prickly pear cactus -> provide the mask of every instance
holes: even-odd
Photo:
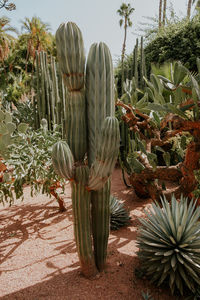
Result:
[[[106,258],[110,221],[109,203],[110,195],[110,176],[114,168],[118,154],[119,146],[119,128],[117,119],[114,116],[114,84],[112,60],[108,47],[103,43],[93,44],[90,49],[87,61],[85,75],[85,58],[83,40],[81,32],[76,24],[71,22],[61,24],[56,33],[56,41],[58,58],[68,92],[66,103],[65,141],[59,142],[54,145],[52,156],[54,168],[58,174],[70,180],[72,188],[72,199],[74,219],[74,226],[75,238],[80,261],[83,274],[87,277],[92,277],[104,268]]]
[[[7,146],[11,143],[11,136],[15,129],[16,129],[16,125],[12,122],[12,117],[11,113],[7,112],[2,112],[4,111],[0,110],[0,157],[6,156],[5,155],[6,150]]]

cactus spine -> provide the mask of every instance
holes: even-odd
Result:
[[[117,119],[114,116],[114,84],[112,60],[108,47],[104,43],[94,44],[90,47],[86,68],[86,88],[84,84],[85,57],[83,41],[81,32],[77,25],[71,22],[61,24],[56,33],[56,41],[58,58],[60,65],[68,91],[66,102],[66,107],[65,138],[67,142],[58,142],[54,147],[52,156],[55,169],[57,173],[71,180],[75,238],[82,270],[86,277],[93,277],[98,271],[102,270],[105,264],[110,223],[109,220],[110,176],[115,164],[118,155],[119,141],[119,128]],[[87,157],[88,165],[86,162],[85,157]]]

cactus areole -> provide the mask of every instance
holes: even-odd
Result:
[[[59,63],[68,92],[66,99],[66,114],[64,132],[65,141],[60,141],[53,146],[52,157],[54,167],[57,173],[71,182],[72,192],[72,200],[74,223],[74,229],[75,237],[82,273],[89,278],[93,277],[105,267],[110,221],[109,203],[110,195],[110,176],[114,168],[118,154],[120,137],[118,121],[114,116],[114,83],[112,59],[108,48],[105,43],[93,44],[90,49],[85,68],[85,61],[84,46],[81,31],[75,23],[70,22],[61,24],[56,33],[56,43]]]

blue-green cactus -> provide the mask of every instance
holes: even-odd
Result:
[[[65,24],[61,24],[56,33],[56,41],[58,58],[68,91],[68,96],[66,100],[66,117],[65,136],[66,142],[59,142],[54,146],[52,158],[55,169],[57,173],[70,180],[72,187],[72,196],[74,220],[74,230],[77,247],[82,270],[85,276],[90,277],[95,276],[98,271],[104,268],[106,257],[110,223],[109,203],[110,195],[110,176],[114,168],[118,154],[119,144],[119,127],[117,119],[114,116],[114,88],[113,67],[110,52],[107,46],[103,43],[93,44],[90,49],[86,66],[86,86],[84,86],[84,79],[85,59],[83,41],[81,32],[76,24],[70,22]]]

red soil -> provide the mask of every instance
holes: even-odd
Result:
[[[150,200],[143,201],[137,198],[132,189],[127,189],[124,185],[121,178],[121,172],[118,168],[114,173],[112,180],[112,191],[118,198],[122,199],[130,213],[131,217],[131,224],[127,227],[110,233],[108,251],[107,268],[99,277],[94,280],[85,279],[81,274],[73,234],[73,224],[70,189],[70,185],[66,183],[65,196],[65,203],[67,211],[63,213],[58,213],[58,206],[55,200],[41,195],[31,198],[29,188],[25,188],[25,198],[24,202],[16,201],[16,204],[8,208],[0,207],[0,259],[1,263],[0,270],[0,299],[5,299],[10,300],[17,299],[21,300],[56,299],[83,300],[103,299],[118,300],[125,299],[138,300],[143,299],[140,292],[149,292],[155,300],[172,300],[177,298],[171,296],[168,289],[164,290],[156,287],[151,284],[147,280],[135,278],[134,270],[139,264],[137,253],[136,239],[139,223],[139,218],[144,216],[143,210],[152,204]]]

